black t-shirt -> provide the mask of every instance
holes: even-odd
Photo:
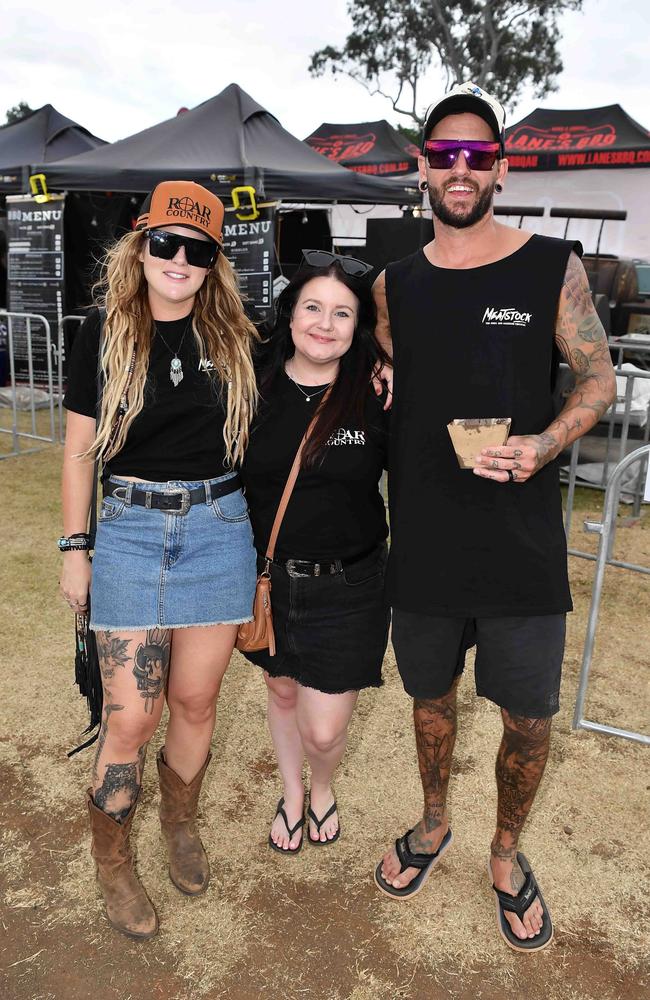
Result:
[[[229,471],[225,464],[225,445],[223,437],[224,413],[220,380],[200,365],[198,350],[191,328],[187,329],[188,317],[172,322],[156,322],[156,333],[153,338],[144,395],[143,407],[130,426],[124,446],[108,463],[110,473],[158,482],[171,480],[194,481],[215,478]],[[63,405],[69,410],[95,418],[97,402],[97,373],[99,342],[99,312],[95,308],[88,316],[75,337],[68,367],[68,383]],[[178,351],[184,378],[175,387],[169,377],[173,352]]]
[[[275,555],[279,558],[300,558],[311,560],[351,559],[370,550],[387,536],[385,505],[379,489],[379,482],[386,460],[388,415],[382,410],[382,404],[369,384],[362,427],[350,419],[331,436],[324,459],[314,467],[300,472],[280,529]],[[242,470],[257,550],[265,553],[280,499],[301,439],[322,397],[321,386],[302,387],[311,400],[283,373],[264,394],[252,431]]]
[[[541,434],[554,418],[551,384],[555,364],[554,337],[559,297],[570,251],[581,251],[579,244],[534,235],[524,246],[506,258],[484,266],[455,270],[432,266],[422,250],[386,268],[386,291],[394,349],[394,400],[391,421],[389,497],[391,524],[391,547],[387,576],[389,600],[398,609],[437,616],[488,617],[559,614],[571,609],[557,460],[548,464],[524,484],[500,484],[460,468],[446,427],[454,418],[512,418],[511,435]]]

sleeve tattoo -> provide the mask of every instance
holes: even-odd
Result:
[[[561,450],[589,430],[608,409],[616,396],[616,381],[605,332],[595,310],[585,269],[577,255],[571,252],[568,262],[560,297],[555,337],[555,341],[562,356],[575,374],[575,385],[559,415],[546,432]]]
[[[377,313],[377,323],[375,331],[376,338],[387,353],[392,357],[392,341],[389,314],[387,303],[385,279],[385,271],[382,271],[375,280],[372,287],[372,291]]]

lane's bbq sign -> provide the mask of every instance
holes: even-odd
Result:
[[[573,168],[599,168],[650,165],[650,139],[647,133],[618,106],[606,109],[595,109],[585,112],[556,112],[539,110],[506,132],[506,155],[511,170],[547,170]],[[613,112],[605,116],[596,115],[601,111]]]

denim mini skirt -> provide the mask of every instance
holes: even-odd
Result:
[[[251,620],[256,580],[256,558],[246,500],[241,490],[190,507],[185,515],[132,505],[129,501],[130,487],[145,488],[112,475],[110,483],[122,487],[117,495],[104,497],[98,516],[96,543],[92,566],[90,627],[95,630],[135,631],[157,627],[169,629],[220,624],[238,624]],[[230,474],[204,482],[171,481],[164,483],[147,483],[146,490],[154,492],[170,492],[221,483],[235,475]]]

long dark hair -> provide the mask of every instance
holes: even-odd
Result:
[[[347,274],[337,261],[325,267],[301,266],[278,298],[274,323],[262,332],[265,342],[263,348],[264,356],[260,377],[260,391],[263,399],[271,389],[272,383],[284,373],[286,363],[295,352],[290,326],[293,310],[303,287],[316,277],[332,277],[344,284],[357,298],[359,305],[358,314],[351,346],[339,360],[339,370],[320,412],[318,421],[303,453],[301,467],[306,468],[312,467],[325,456],[328,441],[333,432],[352,418],[363,428],[366,399],[372,374],[380,365],[392,363],[390,358],[375,338],[376,310],[369,280],[365,277],[357,277]]]

